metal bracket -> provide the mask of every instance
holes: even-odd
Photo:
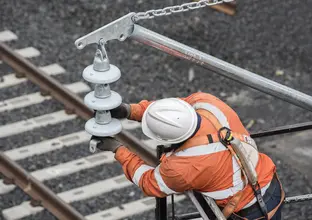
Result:
[[[206,213],[202,207],[199,202],[194,195],[192,191],[187,191],[186,193],[187,195],[191,200],[199,212],[201,217],[202,217],[203,220],[210,220]]]
[[[215,199],[209,198],[211,197],[204,196],[204,198],[211,209],[215,215],[218,220],[226,220],[225,216],[223,214],[218,206],[214,200]]]
[[[89,145],[89,149],[91,153],[95,153],[97,149],[97,147],[100,142],[100,140],[95,139],[91,139],[93,140],[90,140]]]
[[[124,41],[132,32],[134,27],[134,23],[132,19],[132,17],[136,14],[132,12],[96,30],[80,38],[75,41],[75,44],[78,49],[83,49],[86,45],[94,43],[99,43],[100,39],[102,39],[106,42],[110,40],[118,39],[120,41]]]

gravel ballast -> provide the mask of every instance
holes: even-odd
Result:
[[[239,0],[237,8],[238,12],[233,18],[208,8],[139,22],[140,25],[221,59],[311,95],[312,46],[310,40],[312,33],[312,0],[307,0],[298,2],[289,0],[273,2],[268,0]],[[197,91],[212,93],[228,103],[237,111],[243,122],[251,132],[283,125],[312,120],[312,114],[304,110],[206,70],[189,62],[172,57],[154,49],[130,40],[122,42],[116,41],[110,42],[108,46],[108,54],[110,61],[121,69],[122,75],[119,81],[111,85],[111,88],[121,94],[124,102],[136,102],[146,98],[150,100],[168,97],[186,96]],[[95,51],[95,46],[89,46],[81,51],[75,48],[74,40],[132,11],[142,11],[164,7],[182,2],[177,0],[146,2],[140,0],[134,1],[68,0],[55,1],[43,0],[26,0],[22,2],[15,0],[0,0],[2,16],[0,31],[8,29],[15,33],[19,39],[8,44],[15,49],[33,46],[41,52],[40,57],[30,59],[40,66],[58,63],[66,70],[66,74],[54,77],[63,83],[71,83],[82,80],[81,75],[84,68],[92,63]],[[76,131],[83,130],[85,121],[79,119],[53,125],[5,138],[0,139],[0,146],[3,151],[23,146]],[[46,185],[56,193],[115,176],[123,173],[119,164],[113,163],[45,182]],[[287,194],[294,195],[312,192],[312,181],[296,170],[296,164],[289,164],[281,158],[269,154],[276,164]],[[122,189],[87,202],[78,202],[73,205],[82,213],[91,213],[109,206],[128,202],[143,195],[135,191],[135,196],[130,198]],[[33,170],[47,166],[46,162],[52,154],[51,164],[56,164],[58,156],[60,162],[68,161],[88,154],[83,146],[79,145],[76,152],[74,146],[61,151],[20,161],[24,168]],[[284,206],[284,219],[312,219],[312,205],[308,202]],[[3,124],[45,113],[51,111],[37,105],[25,109],[6,113],[0,119]],[[37,91],[39,88],[29,83],[24,83],[18,86],[0,90],[0,100],[2,100]],[[8,194],[0,196],[0,210],[19,204],[29,198],[18,189]],[[40,220],[50,220],[55,219],[47,211],[25,219]],[[177,207],[178,213],[193,209],[193,205],[184,200]],[[152,211],[126,219],[154,219]],[[0,77],[6,74],[9,69],[1,65]],[[50,106],[50,100],[45,107],[57,110],[60,105]],[[266,146],[259,145],[264,152]],[[135,131],[136,136],[143,137]],[[193,77],[188,76],[192,73]]]
[[[5,151],[10,149],[14,149],[20,147],[29,145],[35,143],[54,138],[75,132],[80,131],[84,129],[84,121],[78,118],[77,119],[71,120],[61,123],[53,125],[49,125],[45,127],[37,128],[33,130],[29,131],[16,135],[14,135],[3,138],[0,139],[1,143],[3,143],[3,146],[1,146],[1,150]]]

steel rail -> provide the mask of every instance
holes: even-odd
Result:
[[[10,184],[12,183],[16,185],[21,188],[21,189],[35,200],[36,204],[38,203],[47,209],[55,216],[59,219],[66,220],[85,220],[84,216],[83,216],[77,211],[72,207],[65,202],[43,184],[36,179],[28,173],[21,167],[15,162],[8,157],[2,152],[0,152],[0,171],[6,178],[6,183]]]
[[[0,59],[2,60],[10,66],[16,71],[19,76],[24,76],[26,77],[35,84],[38,85],[43,92],[50,95],[65,106],[65,109],[68,114],[75,114],[81,117],[82,119],[87,120],[93,117],[94,112],[86,106],[83,102],[81,98],[72,92],[50,76],[45,73],[27,60],[15,52],[6,45],[4,43],[0,43]],[[140,155],[148,164],[156,166],[158,162],[156,155],[156,151],[155,153],[138,139],[126,131],[122,131],[122,132],[116,136],[134,152]]]
[[[260,131],[256,133],[251,134],[250,136],[253,138],[267,137],[270,136],[284,134],[294,132],[302,131],[312,129],[312,122],[304,122],[306,123],[301,123],[290,125],[278,127],[268,130],[264,131]]]

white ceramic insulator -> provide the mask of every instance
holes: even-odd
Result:
[[[109,68],[105,71],[99,71],[94,69],[94,63],[85,68],[82,75],[85,80],[91,83],[96,84],[95,88],[98,92],[93,91],[87,94],[84,99],[84,102],[89,108],[97,111],[95,117],[87,121],[85,125],[85,130],[92,135],[101,137],[112,136],[117,134],[122,131],[122,127],[121,122],[117,119],[111,118],[109,110],[113,109],[119,106],[122,102],[122,98],[119,94],[115,92],[110,90],[109,84],[115,82],[120,78],[121,74],[120,70],[116,66],[109,64]],[[96,59],[94,60],[99,62],[103,59]],[[98,66],[100,67],[106,69],[104,66]],[[94,95],[97,94],[97,96]]]
[[[112,120],[110,123],[106,124],[100,124],[96,123],[95,118],[91,118],[93,119],[88,120],[86,124],[85,125],[85,129],[88,133],[92,135],[101,137],[112,136],[117,134],[121,132],[122,128],[122,126],[121,122],[117,119],[112,118]]]
[[[115,82],[120,78],[121,74],[120,69],[115,66],[111,64],[110,65],[110,69],[106,71],[97,71],[93,69],[93,64],[85,68],[83,72],[83,78],[87,81],[91,83],[98,84],[109,84]]]
[[[122,102],[122,97],[117,93],[113,91],[111,91],[111,96],[104,98],[98,98],[94,96],[94,90],[86,95],[84,99],[84,103],[91,109],[98,110],[110,110],[115,108],[119,106]]]

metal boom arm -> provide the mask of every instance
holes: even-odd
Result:
[[[176,57],[183,58],[214,72],[258,90],[276,97],[300,107],[312,111],[312,97],[296,90],[280,84],[261,76],[226,62],[212,56],[190,47],[178,42],[159,34],[135,24],[134,29],[130,37],[132,39],[147,45],[151,46]]]
[[[76,40],[75,44],[79,50],[89,44],[96,43],[102,38],[105,42],[116,39],[122,41],[129,38],[158,49],[171,55],[188,60],[209,70],[255,89],[271,95],[305,109],[312,111],[312,97],[301,92],[278,83],[249,71],[226,62],[200,51],[159,34],[135,24],[133,20],[134,13],[130,13]]]

